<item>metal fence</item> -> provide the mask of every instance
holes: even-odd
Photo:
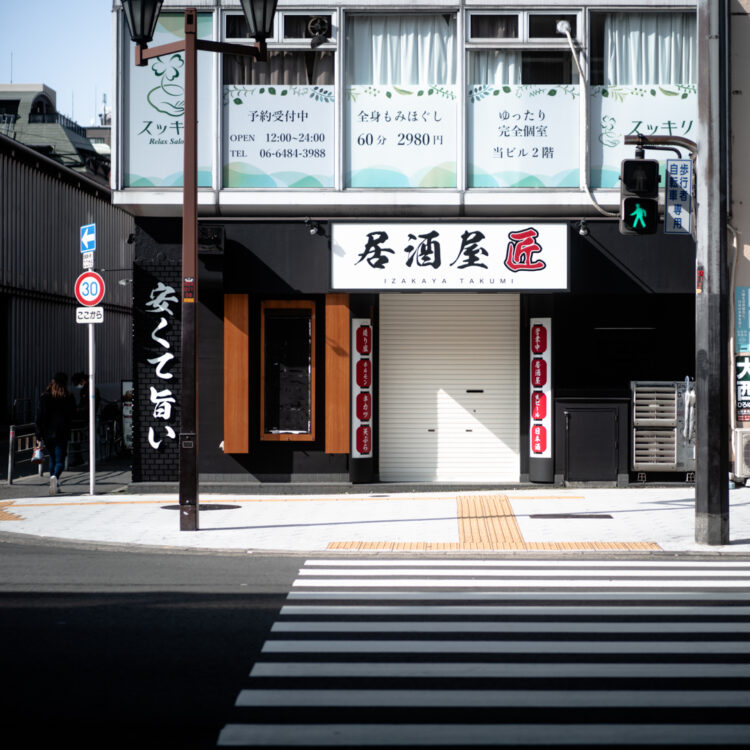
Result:
[[[34,451],[37,443],[34,423],[11,425],[9,430],[8,469],[7,482],[9,486],[13,484],[14,475],[18,475],[24,470],[34,465],[32,460]],[[88,426],[80,425],[72,428],[65,461],[65,469],[68,470],[69,466],[82,464],[88,455],[89,445],[89,433]],[[49,461],[46,452],[44,461],[38,465],[38,475],[43,477],[45,464]]]

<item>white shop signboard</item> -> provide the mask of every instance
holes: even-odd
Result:
[[[335,103],[333,86],[307,85],[268,85],[262,86],[233,85],[224,87],[224,169],[223,186],[231,188],[328,188],[334,186],[334,137]]]
[[[469,188],[545,188],[578,187],[580,170],[579,157],[579,131],[580,91],[578,86],[570,85],[546,86],[518,85],[475,85],[468,88],[469,144]]]
[[[133,45],[128,42],[128,96],[125,154],[124,184],[128,187],[181,187],[183,183],[184,110],[185,98],[184,81],[185,67],[185,52],[169,54],[150,60],[147,67],[135,67],[133,59]],[[215,142],[212,89],[214,54],[199,51],[197,65],[198,109],[198,187],[210,187],[212,183],[213,146]],[[151,47],[184,40],[184,13],[161,13]],[[212,39],[212,13],[198,13],[198,38]]]
[[[346,141],[346,186],[358,188],[455,188],[457,184],[457,88],[451,85],[399,86],[368,86],[353,86],[346,90],[349,126]]]
[[[415,223],[333,223],[332,228],[332,289],[348,290],[434,291],[438,290],[483,291],[568,290],[568,227],[564,224],[524,223],[443,223],[436,221]]]
[[[634,146],[624,146],[624,137],[628,135],[663,136],[677,136],[696,141],[698,124],[697,87],[693,84],[679,85],[595,86],[591,88],[590,111],[592,136],[590,147],[592,186],[606,188],[619,188],[621,160],[634,157]],[[658,158],[658,152],[650,152],[649,157]]]

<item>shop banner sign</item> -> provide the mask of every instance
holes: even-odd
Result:
[[[551,361],[551,318],[530,318],[530,443],[529,448],[531,458],[552,458],[552,407],[553,403]]]
[[[468,89],[469,147],[469,188],[508,188],[555,188],[579,186],[579,131],[580,89],[574,85],[544,86],[520,85],[473,85]]]
[[[178,52],[151,59],[147,67],[135,67],[132,57],[132,44],[125,45],[130,54],[125,156],[124,184],[129,187],[181,187],[183,183],[183,166],[185,83],[185,52]],[[198,110],[198,187],[212,187],[213,142],[215,142],[212,88],[214,54],[199,51],[197,60]],[[152,46],[184,40],[184,13],[162,13],[159,17]],[[212,39],[212,13],[198,13],[198,36],[202,39]]]
[[[347,89],[349,127],[346,142],[347,186],[358,188],[455,188],[457,184],[457,95],[455,86],[368,86],[351,87]]]
[[[739,286],[735,288],[735,353],[746,352],[750,352],[750,287],[744,286]]]
[[[352,354],[351,365],[352,369],[351,376],[352,387],[351,392],[351,410],[352,420],[351,453],[352,458],[372,458],[373,448],[372,440],[373,436],[373,330],[371,318],[354,318],[351,322],[351,350]]]
[[[590,100],[591,140],[591,182],[594,187],[619,188],[621,160],[634,157],[634,146],[624,146],[625,135],[666,136],[677,136],[696,140],[698,124],[697,86],[693,84],[668,85],[617,86],[595,86],[591,88]]]
[[[333,86],[292,85],[238,86],[224,86],[224,171],[223,186],[233,188],[329,188],[334,186],[334,134],[335,106]]]
[[[737,416],[737,420],[745,428],[750,422],[750,355],[745,354],[736,356],[736,381],[737,397],[736,402]]]
[[[483,291],[563,290],[568,289],[568,229],[566,224],[522,223],[382,223],[336,223],[332,224],[332,288],[344,290]]]

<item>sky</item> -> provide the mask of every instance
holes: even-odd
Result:
[[[98,115],[102,108],[102,97],[106,94],[108,106],[112,107],[114,90],[113,79],[113,27],[112,0],[0,0],[0,84],[42,83],[56,91],[57,110],[84,126],[99,123]]]

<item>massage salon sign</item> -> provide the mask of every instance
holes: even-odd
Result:
[[[566,225],[533,222],[507,223],[436,223],[335,223],[332,228],[332,288],[345,290],[420,291],[483,291],[568,290],[568,249]]]

